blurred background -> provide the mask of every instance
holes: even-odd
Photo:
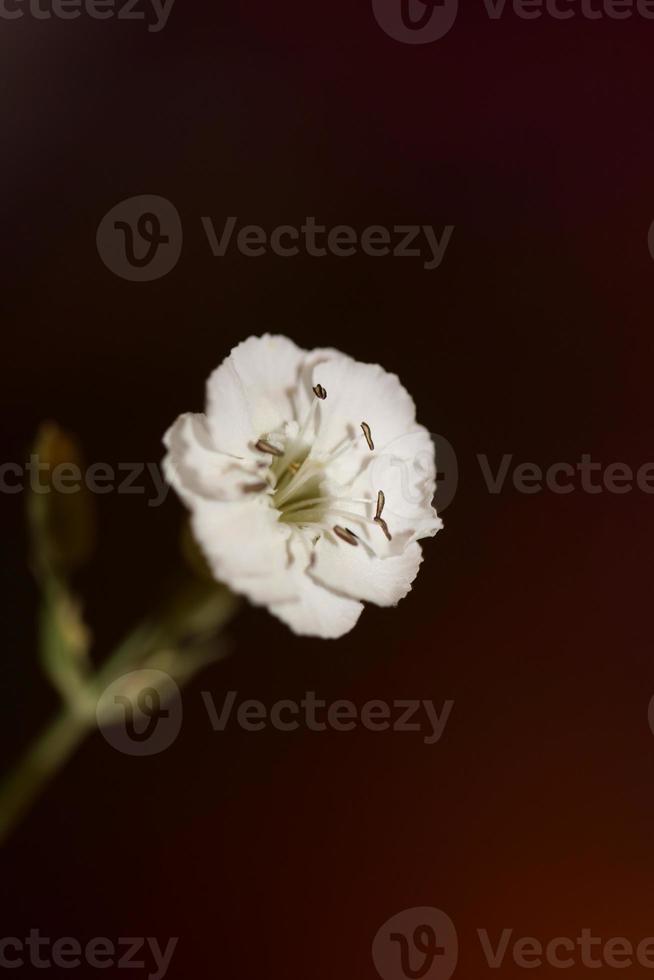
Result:
[[[49,788],[2,853],[3,936],[129,936],[180,937],[168,977],[375,978],[370,946],[379,926],[402,909],[433,905],[450,915],[459,933],[459,975],[486,975],[475,929],[540,937],[577,936],[583,926],[606,938],[653,936],[654,740],[646,717],[654,682],[651,636],[651,538],[654,498],[643,493],[519,494],[508,479],[501,493],[489,494],[476,455],[485,453],[495,471],[506,453],[517,463],[623,462],[634,468],[654,460],[651,420],[653,265],[646,236],[654,218],[651,65],[654,21],[489,17],[481,4],[466,5],[450,34],[434,44],[405,45],[383,33],[368,2],[216,4],[178,0],[164,30],[152,34],[142,21],[22,19],[0,23],[2,98],[2,461],[26,462],[40,421],[52,418],[79,436],[88,462],[160,462],[165,429],[181,411],[202,410],[206,376],[240,339],[269,330],[287,334],[303,347],[333,346],[397,372],[415,398],[420,422],[452,443],[460,468],[458,489],[410,596],[395,610],[367,609],[355,630],[337,643],[297,638],[263,610],[246,608],[230,629],[234,652],[185,689],[183,731],[169,750],[149,758],[121,756],[96,732]],[[163,507],[148,507],[148,494],[97,496],[100,536],[93,562],[78,579],[99,662],[156,601],[178,565],[182,508],[171,492]],[[0,723],[3,766],[9,767],[57,707],[36,659],[37,591],[28,568],[24,493],[0,495],[3,628]],[[270,229],[314,217],[324,225],[426,224],[455,227],[443,264],[432,272],[408,258],[211,255],[199,217],[211,216],[219,229],[229,215]],[[314,692],[326,701],[413,698],[455,702],[444,736],[425,746],[422,733],[246,732],[234,724],[214,734],[202,702],[202,690],[272,703]],[[150,283],[129,282],[110,272],[97,253],[95,233],[105,213],[127,197],[159,194],[175,205],[185,230],[181,260],[168,275]],[[507,957],[502,976],[524,974]]]

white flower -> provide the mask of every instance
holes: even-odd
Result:
[[[243,341],[208,379],[206,415],[182,414],[166,435],[165,474],[191,511],[193,531],[216,577],[257,604],[265,605],[297,634],[336,638],[354,628],[366,600],[382,606],[394,605],[409,592],[423,556],[417,540],[434,534],[443,526],[431,504],[435,489],[434,447],[428,431],[416,423],[414,402],[396,377],[376,365],[360,363],[335,350],[304,351],[285,337],[268,335]]]

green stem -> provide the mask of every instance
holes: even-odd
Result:
[[[40,733],[13,770],[0,785],[0,844],[1,846],[57,772],[62,768],[74,751],[95,726],[95,704],[104,688],[123,673],[145,666],[155,668],[160,666],[172,675],[180,687],[198,671],[225,654],[216,644],[216,635],[234,615],[241,601],[226,589],[207,582],[195,582],[180,590],[159,615],[141,625],[121,644],[93,676],[88,676],[74,688],[74,700],[69,700],[49,726]],[[192,638],[190,648],[186,642],[178,651],[177,644],[190,634]]]
[[[2,844],[52,778],[65,763],[84,738],[91,726],[90,720],[77,717],[66,707],[37,737],[13,771],[0,786],[0,844]]]

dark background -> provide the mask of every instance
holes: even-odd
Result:
[[[488,975],[474,932],[478,927],[547,939],[589,927],[605,938],[653,935],[654,740],[646,716],[654,682],[650,629],[652,498],[640,492],[556,495],[489,494],[474,456],[485,452],[496,468],[503,453],[544,466],[589,454],[602,463],[654,461],[651,433],[652,265],[646,237],[654,215],[651,93],[654,21],[488,19],[480,4],[466,5],[449,36],[428,46],[405,46],[382,33],[367,2],[218,4],[178,0],[164,32],[150,35],[142,22],[0,20],[2,108],[2,459],[24,461],[40,420],[51,417],[80,435],[89,461],[159,461],[163,431],[181,411],[202,410],[204,381],[233,345],[249,335],[278,330],[305,347],[329,345],[397,372],[416,399],[420,421],[452,442],[459,462],[459,489],[410,596],[395,610],[367,609],[355,630],[337,643],[297,638],[263,610],[246,609],[231,629],[237,651],[186,689],[183,733],[166,753],[147,759],[121,757],[97,733],[84,745],[16,833],[2,857],[2,934],[23,937],[34,927],[47,936],[180,936],[169,977],[373,978],[370,944],[381,923],[404,908],[429,904],[447,911],[459,929],[461,976]],[[144,496],[98,497],[101,538],[94,562],[80,580],[100,660],[153,603],[180,560],[176,539],[183,511],[171,493],[164,508],[148,508]],[[199,696],[202,689],[272,702],[312,690],[325,699],[412,698],[456,701],[442,742],[425,747],[421,734],[212,732]],[[275,227],[315,215],[323,224],[454,224],[455,231],[442,268],[427,273],[416,259],[211,256],[200,226],[200,214]],[[27,567],[23,494],[0,500],[3,559],[2,754],[8,767],[56,707],[35,662],[37,593]],[[181,262],[166,278],[145,285],[120,280],[101,263],[94,240],[99,220],[115,203],[137,194],[161,194],[177,206],[186,230]],[[501,976],[524,975],[508,961]]]

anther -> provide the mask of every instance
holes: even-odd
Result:
[[[363,432],[370,450],[374,452],[374,444],[370,427],[365,421],[361,423],[361,428]]]
[[[373,519],[376,524],[380,526],[388,541],[392,541],[392,536],[390,532],[387,523],[381,516],[377,516]]]
[[[375,520],[380,519],[385,505],[385,496],[381,489],[378,493]]]
[[[358,546],[358,540],[356,535],[349,529],[336,525],[333,529],[337,537],[349,544],[353,546]]]
[[[261,452],[270,454],[277,457],[281,457],[284,455],[283,451],[261,438],[255,445],[255,449]]]
[[[258,482],[260,483],[246,484],[242,484],[241,488],[244,493],[257,493],[262,492],[268,489],[270,485],[266,482]]]
[[[325,389],[322,385],[318,384],[313,387],[313,391],[317,398],[324,401],[327,397],[327,393]]]
[[[301,467],[300,468],[300,463],[296,462],[293,462],[289,464],[288,468],[294,475],[298,472]]]

